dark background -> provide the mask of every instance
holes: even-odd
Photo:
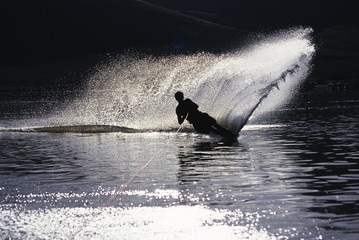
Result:
[[[317,48],[317,53],[313,62],[315,68],[307,82],[309,87],[330,82],[345,82],[349,88],[358,88],[359,68],[359,18],[355,1],[329,1],[319,0],[315,1],[253,0],[149,0],[145,2],[130,0],[5,0],[0,3],[1,36],[0,41],[0,82],[2,91],[8,91],[13,89],[74,86],[79,84],[91,67],[111,56],[128,51],[138,51],[153,54],[184,54],[198,51],[223,52],[244,44],[254,34],[263,34],[282,29],[301,26],[314,28],[313,38]]]

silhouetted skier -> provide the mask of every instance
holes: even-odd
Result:
[[[191,123],[196,130],[201,133],[205,133],[207,134],[211,132],[222,136],[230,140],[235,140],[236,136],[228,130],[220,126],[213,117],[210,116],[206,113],[200,112],[198,109],[198,105],[188,98],[184,100],[184,96],[182,92],[178,92],[175,94],[175,98],[179,103],[176,109],[176,113],[178,118],[178,123],[181,125],[186,118],[186,115],[189,123]]]

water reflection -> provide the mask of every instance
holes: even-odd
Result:
[[[240,192],[242,187],[248,186],[248,182],[242,181],[245,176],[246,169],[251,168],[251,163],[248,152],[245,146],[239,143],[232,145],[225,145],[215,140],[214,139],[197,141],[191,144],[178,145],[178,170],[177,174],[179,193],[179,202],[182,204],[195,204],[225,208],[232,206],[234,210],[238,209],[236,205],[237,200],[244,202],[248,200],[248,196],[242,196],[238,197],[238,193]]]
[[[177,154],[179,166],[177,178],[180,183],[181,202],[188,204],[195,202],[212,206],[225,206],[232,209],[253,207],[280,217],[268,217],[268,221],[261,219],[265,224],[282,226],[284,221],[289,226],[292,220],[299,216],[310,219],[323,229],[327,230],[325,237],[334,237],[339,230],[344,240],[358,234],[359,218],[359,131],[359,113],[358,108],[325,108],[319,107],[312,110],[302,109],[286,110],[285,115],[289,116],[298,115],[296,118],[281,118],[282,124],[272,128],[256,128],[241,133],[238,145],[234,146],[224,146],[212,141],[199,141],[189,145],[179,145]],[[292,221],[293,226],[299,224]]]
[[[179,170],[177,176],[178,180],[181,184],[205,181],[209,179],[214,180],[220,177],[223,172],[223,169],[229,170],[235,168],[236,162],[229,160],[234,160],[238,159],[238,153],[242,148],[238,143],[234,145],[227,146],[215,141],[199,141],[190,146],[179,146],[178,148]]]
[[[359,131],[359,107],[353,107],[347,108],[342,106],[332,107],[330,108],[317,107],[309,110],[304,108],[302,111],[295,110],[298,118],[291,122],[291,126],[286,131],[274,138],[284,140],[292,144],[284,144],[280,145],[281,151],[285,152],[288,158],[293,160],[298,167],[308,170],[304,174],[288,177],[283,180],[302,189],[309,189],[313,191],[304,191],[302,195],[312,197],[312,203],[306,210],[311,213],[316,213],[315,217],[321,219],[330,219],[330,224],[323,227],[331,230],[340,229],[349,233],[359,233],[357,226],[359,226],[359,153]]]
[[[0,175],[11,175],[21,177],[31,175],[37,175],[37,180],[43,183],[48,181],[53,182],[60,180],[62,183],[67,182],[78,181],[86,177],[88,173],[82,169],[77,156],[69,146],[64,146],[62,141],[57,138],[50,138],[43,134],[32,134],[10,133],[1,133],[0,146],[1,150],[0,155]]]
[[[220,209],[231,214],[239,210],[245,214],[241,217],[235,216],[238,226],[250,226],[263,229],[281,239],[354,239],[358,235],[359,217],[359,141],[359,133],[358,108],[352,107],[346,110],[320,107],[311,110],[301,108],[281,112],[290,118],[268,119],[267,127],[258,126],[242,131],[238,143],[232,146],[223,145],[214,137],[205,137],[190,132],[178,134],[170,133],[114,134],[62,134],[1,132],[0,137],[0,210],[11,209],[6,213],[13,222],[12,227],[38,222],[37,211],[53,208],[55,212],[50,212],[49,219],[55,216],[58,209],[66,219],[68,212],[80,207],[100,207],[118,187],[132,177],[153,155],[157,158],[153,162],[133,183],[126,192],[122,193],[113,201],[112,206],[119,209],[110,211],[118,212],[118,216],[108,215],[111,222],[123,213],[123,209],[134,208],[144,212],[149,211],[147,219],[152,220],[152,208],[161,212],[179,206],[189,210],[185,218],[190,218],[194,209],[206,207],[210,215]],[[34,210],[34,221],[27,219],[17,226],[15,214],[27,216],[27,212],[21,208]],[[223,225],[230,226],[229,232],[235,232],[232,223],[223,217]],[[164,151],[157,157],[158,151],[163,147]],[[132,222],[141,223],[141,217]],[[134,227],[129,229],[134,231],[139,230]],[[111,226],[106,229],[111,233]],[[78,219],[72,216],[70,220]],[[254,220],[251,216],[257,216]]]
[[[120,155],[116,146],[120,145],[121,140],[115,135],[85,134],[61,134],[39,133],[32,132],[26,133],[8,132],[2,132],[0,136],[0,176],[8,175],[15,178],[19,183],[23,181],[34,181],[40,184],[70,184],[74,185],[79,184],[106,182],[113,181],[123,176],[118,175],[120,167],[116,161]],[[121,151],[121,155],[126,155],[126,151]],[[111,174],[114,172],[118,174]]]

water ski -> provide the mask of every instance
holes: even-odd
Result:
[[[230,145],[238,141],[238,135],[235,135],[231,133],[232,134],[230,134],[226,136],[222,136],[225,137],[218,143],[226,145]]]

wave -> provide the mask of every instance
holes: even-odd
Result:
[[[75,125],[71,126],[69,125],[67,126],[53,126],[41,127],[19,128],[8,128],[0,129],[0,132],[36,132],[57,133],[138,133],[149,132],[150,130],[128,128],[126,127],[107,125]]]
[[[145,131],[131,128],[117,126],[105,125],[75,125],[73,126],[58,126],[48,127],[34,128],[33,131],[39,132],[60,133],[110,133],[114,132],[129,133],[137,133]]]

